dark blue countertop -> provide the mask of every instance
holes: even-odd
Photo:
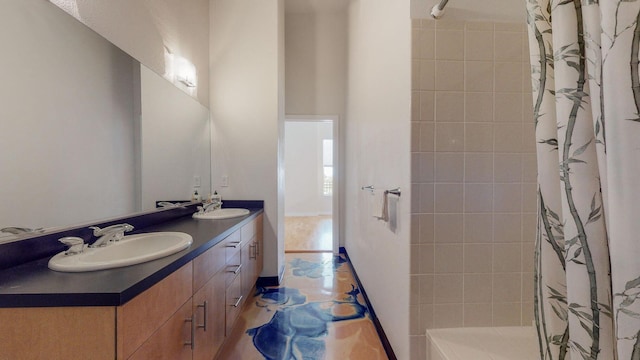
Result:
[[[263,208],[250,208],[250,214],[242,217],[220,220],[199,220],[186,216],[146,227],[132,233],[140,233],[160,231],[175,231],[189,233],[193,238],[193,243],[189,248],[167,257],[144,263],[120,268],[80,273],[68,273],[52,271],[47,266],[50,256],[6,269],[0,271],[0,307],[43,307],[66,306],[117,306],[122,305],[152,286],[218,243],[263,212]]]

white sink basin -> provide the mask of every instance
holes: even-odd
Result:
[[[179,232],[157,232],[124,236],[121,240],[104,247],[92,248],[85,247],[83,253],[72,255],[67,255],[63,252],[56,255],[49,260],[48,267],[53,270],[65,272],[82,272],[122,267],[141,263],[157,259],[174,254],[189,247],[193,241],[191,235]]]
[[[247,215],[251,212],[247,209],[237,208],[224,208],[218,209],[208,212],[204,213],[195,213],[192,218],[199,219],[209,219],[213,220],[226,219],[238,217]]]

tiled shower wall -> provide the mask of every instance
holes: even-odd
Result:
[[[425,332],[426,328],[522,325],[531,324],[533,312],[533,247],[536,225],[536,161],[527,35],[525,23],[458,22],[444,19],[438,20],[413,20],[412,83],[412,187],[411,310],[412,359],[425,359]]]

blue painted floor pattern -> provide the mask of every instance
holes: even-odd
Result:
[[[361,359],[371,360],[387,358],[370,316],[368,309],[345,256],[328,253],[287,253],[286,258],[286,267],[282,285],[278,287],[257,288],[254,297],[248,301],[233,331],[229,336],[218,358],[250,360],[255,359],[280,360]]]

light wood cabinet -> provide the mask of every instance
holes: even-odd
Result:
[[[262,214],[251,222],[173,273],[122,306],[110,307],[0,308],[0,360],[53,358],[130,359],[134,360],[153,359],[179,359],[210,360],[214,358],[234,326],[243,305],[254,285],[262,269]]]

